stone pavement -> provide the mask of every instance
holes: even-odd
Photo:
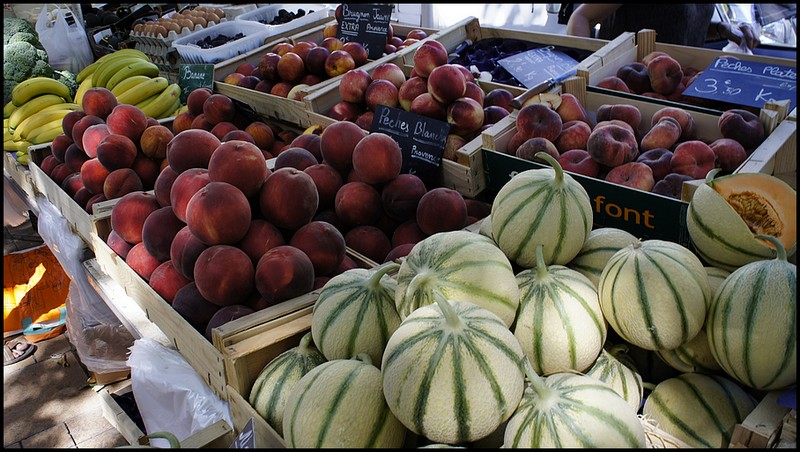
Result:
[[[38,347],[33,357],[4,368],[3,411],[3,448],[109,448],[129,444],[123,436],[103,418],[100,397],[88,383],[90,374],[80,362],[73,346],[69,341],[67,333],[36,343]],[[66,367],[58,361],[66,362]]]

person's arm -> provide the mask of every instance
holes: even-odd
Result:
[[[567,34],[572,36],[587,37],[592,37],[592,31],[596,24],[600,23],[605,19],[613,14],[623,4],[582,4],[573,11],[567,24]]]
[[[714,39],[718,40],[725,39],[731,40],[743,48],[752,49],[761,43],[757,36],[753,27],[749,24],[745,22],[734,24],[727,22],[710,22],[708,35],[709,39]]]

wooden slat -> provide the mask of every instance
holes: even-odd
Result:
[[[780,406],[776,401],[783,391],[773,391],[766,394],[753,411],[746,417],[742,423],[735,426],[730,442],[729,447],[734,448],[771,448],[779,438],[784,418],[791,409]]]

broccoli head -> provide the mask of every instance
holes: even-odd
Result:
[[[35,62],[40,60],[37,53],[37,49],[31,44],[26,42],[15,42],[4,47],[4,79],[13,80],[17,82],[21,82],[28,78]]]
[[[31,33],[36,35],[36,31],[32,23],[24,19],[16,18],[4,18],[4,24],[3,31],[4,35],[8,35],[9,37],[17,33]]]
[[[20,32],[15,34],[9,38],[7,44],[18,42],[27,42],[38,48],[43,48],[38,38],[38,34],[32,33]]]
[[[46,50],[38,48],[37,48],[36,52],[39,59],[45,61],[49,61],[49,57],[46,51]]]
[[[59,70],[54,72],[52,77],[65,85],[70,88],[71,96],[74,98],[79,85],[75,79],[76,76],[67,70]]]
[[[4,82],[4,102],[3,100],[4,105],[11,101],[12,97],[12,92],[14,88],[19,83],[12,80],[6,80]]]
[[[50,64],[46,61],[41,60],[37,60],[33,66],[30,74],[29,78],[36,77],[53,77],[53,69]]]

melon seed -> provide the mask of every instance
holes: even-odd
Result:
[[[776,210],[764,198],[753,192],[744,192],[733,194],[727,198],[727,201],[745,222],[750,230],[755,234],[762,234],[780,237],[783,228]]]

